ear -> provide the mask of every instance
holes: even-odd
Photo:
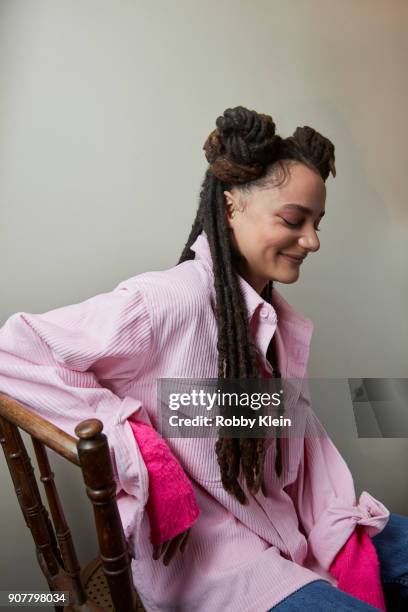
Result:
[[[235,200],[233,195],[228,191],[224,191],[224,202],[226,218],[227,225],[231,230],[233,227],[233,219],[235,215],[237,208]]]

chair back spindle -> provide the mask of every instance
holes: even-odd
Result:
[[[70,578],[75,594],[75,601],[79,604],[83,604],[86,600],[86,594],[80,579],[80,567],[71,535],[63,510],[56,487],[53,473],[50,466],[46,450],[43,444],[32,436],[32,441],[39,469],[41,475],[40,479],[43,483],[47,498],[49,507],[53,522],[58,543],[59,550],[61,554],[61,562],[67,574]]]
[[[110,586],[115,606],[119,609],[133,609],[136,603],[134,599],[135,592],[132,583],[132,578],[129,560],[129,553],[121,524],[116,499],[116,484],[114,478],[109,449],[106,436],[102,434],[103,423],[96,419],[90,419],[82,422],[76,427],[75,432],[79,439],[77,447],[87,490],[87,494],[93,505],[103,567],[107,579]]]

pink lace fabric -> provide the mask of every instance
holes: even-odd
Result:
[[[199,515],[199,510],[191,483],[180,465],[161,436],[151,427],[144,423],[135,419],[131,416],[128,420],[144,460],[149,477],[149,494],[146,506],[151,529],[151,541],[153,545],[159,545],[181,533],[193,525]]]
[[[336,556],[330,568],[331,575],[337,579],[338,583],[337,587],[347,593],[385,612],[386,608],[380,575],[380,569],[378,557],[375,547],[366,531],[364,526],[358,524],[355,530],[346,543]]]

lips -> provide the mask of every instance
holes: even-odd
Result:
[[[306,256],[298,255],[284,253],[279,253],[288,260],[294,263],[298,263],[301,264],[305,257]]]

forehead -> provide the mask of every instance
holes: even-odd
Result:
[[[279,200],[281,204],[288,203],[297,203],[311,207],[323,207],[325,202],[326,194],[326,189],[324,181],[319,174],[310,168],[303,164],[298,163],[288,167],[288,175],[283,184],[276,186],[273,190],[275,193],[275,199]]]
[[[325,211],[326,189],[324,181],[317,172],[302,163],[296,162],[287,166],[284,179],[281,173],[274,175],[269,184],[260,187],[255,186],[247,193],[234,186],[231,192],[238,197],[239,206],[250,214],[258,214],[262,209],[266,212],[272,210],[278,210],[291,204],[299,205],[308,209],[313,214],[318,216]]]

